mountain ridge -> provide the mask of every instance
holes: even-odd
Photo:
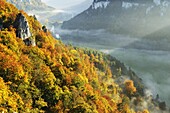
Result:
[[[152,32],[164,27],[167,25],[168,21],[167,17],[169,16],[168,11],[170,11],[170,2],[166,0],[162,1],[155,1],[157,0],[151,1],[153,0],[147,1],[142,1],[136,0],[138,1],[120,0],[101,0],[97,1],[95,0],[89,8],[68,21],[65,21],[62,26],[63,29],[78,29],[82,30],[95,29],[104,29],[110,32],[118,34],[124,34],[142,36],[152,33]]]
[[[50,6],[48,6],[40,0],[17,0],[19,1],[11,0],[7,0],[7,2],[9,2],[15,5],[18,9],[26,11],[39,10],[54,10],[54,8]]]

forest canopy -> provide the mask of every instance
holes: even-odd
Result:
[[[40,113],[38,112],[61,113],[136,113],[149,113],[149,111],[160,110],[159,107],[147,98],[144,93],[144,86],[142,82],[132,70],[128,70],[121,62],[109,55],[106,55],[100,52],[93,50],[83,48],[79,48],[64,44],[60,41],[53,38],[50,32],[45,32],[41,29],[42,25],[32,16],[28,16],[24,11],[19,10],[4,0],[0,0],[0,5],[0,56],[0,112],[10,113],[11,112]],[[36,41],[36,47],[25,45],[22,39],[16,36],[16,30],[13,25],[18,13],[22,13],[27,18],[31,32]],[[147,100],[149,106],[141,106]]]

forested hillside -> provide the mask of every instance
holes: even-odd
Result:
[[[142,82],[131,69],[127,70],[123,63],[108,55],[92,50],[77,48],[70,45],[65,45],[60,41],[54,39],[48,30],[42,29],[42,25],[33,16],[29,16],[24,12],[17,9],[12,5],[3,0],[0,0],[0,7],[0,112],[9,113],[17,112],[18,113],[38,113],[42,112],[57,113],[126,113],[147,113],[166,109],[165,105],[153,99],[149,96],[145,95],[145,88]],[[16,28],[13,27],[18,14],[24,15],[29,24],[29,28],[32,34],[30,38],[34,38],[36,42],[36,46],[26,45],[22,39],[16,36]]]

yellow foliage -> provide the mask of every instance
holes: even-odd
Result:
[[[134,113],[128,102],[129,97],[137,92],[137,90],[132,80],[125,81],[125,91],[127,94],[127,96],[123,95],[124,91],[121,92],[121,88],[118,84],[114,83],[114,79],[112,73],[116,73],[117,75],[122,76],[123,68],[117,64],[118,61],[102,53],[90,50],[75,48],[69,45],[65,45],[61,42],[53,38],[50,32],[45,33],[41,29],[42,25],[36,20],[32,16],[28,16],[24,11],[19,11],[12,5],[8,3],[4,0],[0,0],[0,23],[3,19],[2,23],[4,28],[0,32],[0,112],[4,111],[13,112],[26,112],[35,113],[42,112],[61,113],[66,112],[101,113]],[[35,38],[37,43],[37,47],[25,46],[22,40],[16,37],[15,30],[12,26],[18,13],[21,13],[27,18],[31,31]],[[143,113],[148,113],[148,111],[144,109]]]
[[[142,113],[150,113],[146,108]]]
[[[11,107],[11,111],[16,112],[18,111],[18,107],[23,104],[23,103],[20,96],[18,94],[14,93],[11,92],[8,87],[5,83],[3,79],[0,77],[0,84],[1,82],[0,87],[0,106],[1,104],[0,112],[5,111],[10,109],[5,107],[7,106]]]

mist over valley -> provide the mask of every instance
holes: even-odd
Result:
[[[153,1],[139,2],[141,1],[133,2],[129,2],[125,0],[121,5],[119,1],[113,2],[117,8],[113,8],[112,0],[106,6],[102,5],[103,2],[98,1],[93,3],[90,8],[79,14],[70,20],[66,21],[63,25],[59,26],[52,25],[55,29],[54,33],[60,34],[62,41],[67,44],[71,44],[75,46],[89,48],[93,48],[101,51],[107,54],[110,54],[115,57],[121,60],[127,67],[131,67],[136,73],[138,73],[145,83],[147,87],[151,90],[153,96],[156,97],[157,94],[159,94],[161,99],[166,101],[167,104],[170,105],[170,91],[168,87],[170,84],[170,78],[169,80],[170,72],[169,70],[170,64],[169,60],[170,56],[170,46],[169,19],[169,1]]]
[[[80,47],[91,48],[102,51],[103,52],[107,54],[110,54],[125,63],[127,67],[131,67],[143,80],[148,88],[151,89],[152,94],[155,98],[157,94],[159,94],[161,99],[166,101],[167,104],[170,105],[170,95],[169,97],[170,91],[169,89],[170,81],[169,75],[170,71],[169,69],[170,65],[170,52],[169,43],[160,41],[160,40],[156,43],[162,45],[160,46],[155,46],[155,42],[151,40],[147,40],[145,41],[144,42],[142,38],[137,38],[123,35],[113,34],[110,33],[103,30],[82,31],[80,30],[61,30],[57,29],[56,31],[61,35],[62,39],[61,39],[64,43],[69,44]],[[136,46],[131,46],[134,45]]]

